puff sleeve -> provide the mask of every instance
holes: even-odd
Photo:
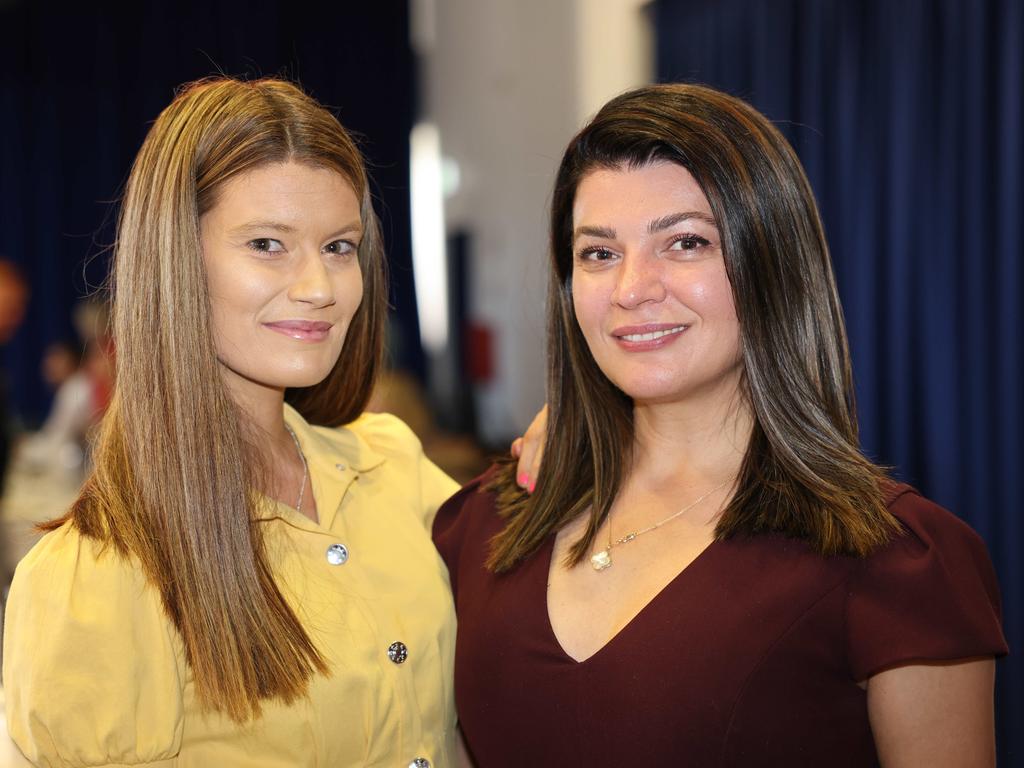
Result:
[[[181,747],[185,666],[179,640],[163,612],[159,598],[138,569],[110,550],[101,551],[99,543],[81,536],[70,524],[46,535],[17,567],[6,610],[3,670],[8,728],[15,742],[30,761],[40,766],[169,765]]]
[[[982,539],[957,517],[903,485],[888,507],[906,529],[903,535],[864,560],[850,584],[846,616],[849,665],[854,678],[861,681],[887,668],[917,661],[946,661],[973,657],[1006,655],[1008,648],[1001,629],[1000,599],[995,573]]]
[[[395,464],[397,470],[413,484],[413,489],[419,493],[421,519],[426,530],[430,530],[437,511],[441,504],[458,491],[460,486],[425,455],[420,439],[402,420],[388,413],[365,413],[351,426],[369,445],[373,450],[385,456]]]

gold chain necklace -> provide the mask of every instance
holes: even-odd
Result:
[[[590,559],[593,568],[597,571],[605,570],[612,565],[611,551],[613,547],[629,543],[639,536],[652,531],[673,520],[696,506],[710,495],[726,486],[732,480],[728,480],[703,494],[695,500],[678,511],[658,522],[646,528],[628,533],[624,536],[613,541],[611,529],[611,512],[608,513],[608,543],[606,547],[592,555]]]

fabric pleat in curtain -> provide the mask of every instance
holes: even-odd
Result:
[[[777,123],[801,155],[821,206],[843,300],[854,361],[862,439],[866,452],[970,523],[985,538],[999,574],[1010,657],[997,666],[998,747],[1002,765],[1024,765],[1024,664],[1015,655],[1024,637],[1024,528],[1021,521],[1024,466],[1024,344],[1021,340],[1024,238],[1024,174],[1022,108],[1024,101],[1024,4],[1016,0],[662,0],[654,3],[659,80],[704,82],[747,99]]]

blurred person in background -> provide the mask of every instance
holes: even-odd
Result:
[[[42,362],[42,378],[54,392],[54,400],[46,420],[38,432],[27,436],[19,447],[18,458],[29,470],[40,472],[52,470],[76,475],[83,467],[87,432],[94,424],[101,410],[97,401],[94,381],[83,361],[82,346],[75,341],[65,340],[50,344],[44,352]]]
[[[18,266],[6,259],[0,258],[0,345],[5,345],[11,340],[23,320],[28,299],[28,288]]]
[[[579,765],[656,766],[994,766],[993,657],[1006,653],[995,574],[981,539],[956,517],[890,477],[859,451],[849,353],[830,258],[811,190],[794,151],[765,117],[739,99],[701,86],[661,85],[631,91],[609,102],[570,143],[560,165],[552,201],[548,334],[549,429],[539,474],[523,486],[511,464],[497,467],[442,507],[435,520],[434,538],[449,568],[458,616],[455,696],[465,740],[479,768]]]
[[[28,299],[28,289],[19,269],[15,264],[5,259],[0,259],[0,350],[9,343],[23,320]],[[14,437],[14,427],[9,401],[9,385],[6,372],[0,367],[0,494],[2,491]]]

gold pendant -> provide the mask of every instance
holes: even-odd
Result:
[[[612,564],[611,556],[609,549],[604,549],[593,555],[590,559],[592,565],[595,570],[600,571],[609,568]]]

